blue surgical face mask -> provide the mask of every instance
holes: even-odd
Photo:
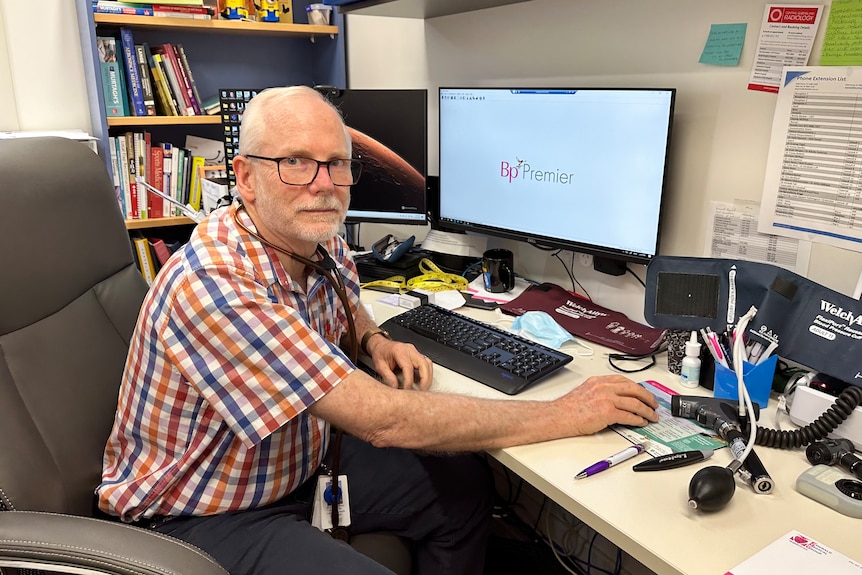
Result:
[[[558,349],[568,341],[576,342],[576,339],[547,313],[542,311],[530,311],[515,318],[511,330],[515,333],[551,348]]]

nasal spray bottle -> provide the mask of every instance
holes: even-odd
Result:
[[[699,384],[701,365],[700,355],[701,345],[697,339],[697,332],[692,330],[690,339],[685,346],[685,355],[681,363],[681,378],[680,383],[683,387],[690,388],[696,388]]]

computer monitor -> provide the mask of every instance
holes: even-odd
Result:
[[[668,168],[668,153],[676,89],[630,88],[579,88],[551,89],[442,87],[439,91],[439,203],[436,225],[445,230],[470,231],[521,240],[543,247],[567,249],[596,256],[596,268],[613,274],[624,273],[626,262],[647,264],[658,252],[663,198]]]
[[[354,157],[363,160],[363,170],[358,183],[351,187],[351,200],[347,215],[347,223],[372,222],[406,224],[427,224],[426,179],[427,153],[427,89],[341,89],[329,87],[317,87],[341,112],[352,138]]]

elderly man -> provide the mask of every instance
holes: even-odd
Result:
[[[337,236],[361,165],[351,158],[351,142],[340,115],[321,95],[306,86],[265,90],[253,99],[244,112],[239,155],[234,160],[239,198],[232,206],[213,212],[163,268],[145,299],[128,357],[115,422],[106,450],[98,503],[103,511],[185,540],[209,552],[233,574],[384,573],[388,571],[310,525],[308,504],[320,470],[331,464],[330,425],[346,431],[337,461],[348,480],[352,532],[387,531],[414,540],[416,574],[482,574],[493,488],[487,470],[477,451],[595,432],[613,423],[640,425],[657,420],[654,398],[639,386],[622,376],[592,377],[561,399],[549,402],[494,401],[428,392],[433,365],[411,345],[389,340],[360,306],[357,272],[343,240]],[[352,341],[370,357],[384,384],[357,369],[341,346]]]

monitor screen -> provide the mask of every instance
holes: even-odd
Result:
[[[439,226],[445,229],[480,232],[529,242],[543,247],[562,248],[624,262],[648,263],[658,250],[662,203],[676,89],[603,89],[589,88],[553,89],[443,88],[439,90]]]
[[[351,187],[351,200],[347,215],[347,223],[370,222],[413,224],[427,224],[426,187],[427,143],[427,89],[342,89],[327,87],[317,87],[339,109],[350,132],[353,143],[353,157],[363,160],[363,170],[358,183]]]

